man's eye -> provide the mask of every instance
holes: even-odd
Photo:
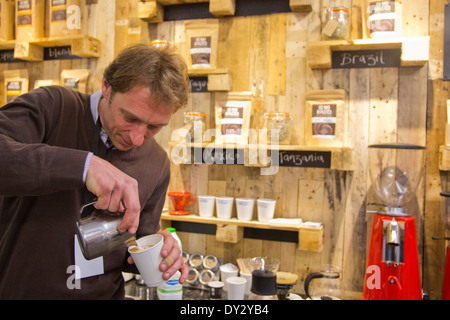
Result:
[[[133,123],[137,121],[137,119],[129,116],[124,115],[125,122],[126,121],[130,123]]]

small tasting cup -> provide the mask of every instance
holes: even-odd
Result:
[[[258,220],[262,222],[268,222],[269,220],[273,219],[275,210],[276,200],[272,199],[257,199],[257,204]]]
[[[254,199],[252,198],[237,198],[236,201],[237,216],[239,220],[245,221],[249,221],[252,220],[253,216]]]
[[[207,195],[199,195],[198,197],[197,195],[199,210],[199,215],[203,217],[213,217],[214,211],[215,200],[215,196]]]
[[[230,219],[232,214],[232,211],[234,199],[233,197],[216,197],[217,217],[220,219]]]
[[[160,271],[159,266],[163,259],[161,255],[161,250],[163,243],[163,236],[159,234],[153,234],[141,238],[136,241],[140,247],[151,246],[151,247],[136,252],[132,249],[137,247],[129,247],[128,251],[132,257],[135,264],[142,278],[147,286],[151,287],[155,287],[164,282],[162,276],[163,272]]]

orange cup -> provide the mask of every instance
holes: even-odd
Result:
[[[186,206],[191,204],[195,202],[196,201],[196,197],[192,194],[188,192],[169,192],[168,195],[172,202],[174,207],[175,211],[183,211]]]

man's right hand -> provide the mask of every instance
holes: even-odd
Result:
[[[86,177],[86,186],[89,191],[96,195],[98,200],[94,206],[98,209],[116,212],[126,210],[124,216],[122,223],[118,227],[119,232],[123,232],[127,231],[131,234],[135,234],[139,224],[140,207],[138,187],[137,181],[133,178],[121,171],[110,163],[94,155],[93,155],[90,161]]]

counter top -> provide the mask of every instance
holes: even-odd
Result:
[[[148,287],[144,284],[140,284],[137,280],[133,279],[125,282],[125,299],[134,300],[158,300],[156,289],[156,287]],[[202,288],[196,288],[183,286],[183,300],[209,300],[209,291]],[[225,298],[222,293],[222,299],[226,299]]]

